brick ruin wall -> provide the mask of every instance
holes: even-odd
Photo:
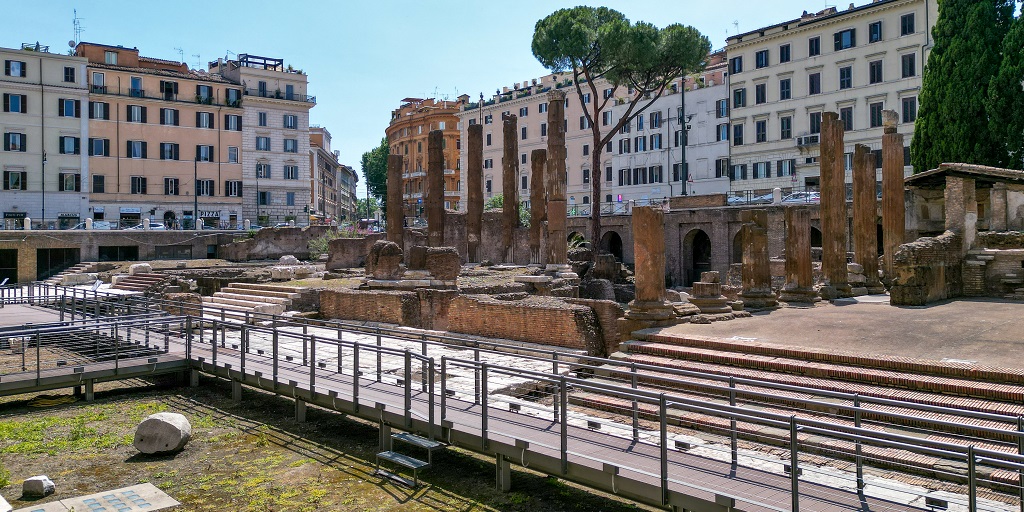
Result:
[[[927,303],[963,295],[964,284],[963,271],[964,261],[961,248],[963,243],[961,235],[948,231],[939,236],[922,238],[913,242],[901,245],[894,256],[895,279],[890,292],[892,305],[923,305]]]

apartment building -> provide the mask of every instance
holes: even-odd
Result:
[[[241,89],[222,77],[188,69],[184,63],[140,56],[138,49],[82,42],[76,46],[75,54],[88,60],[89,103],[82,105],[83,117],[88,117],[89,139],[82,144],[90,162],[89,196],[91,216],[94,220],[114,221],[125,227],[137,225],[144,218],[151,218],[172,227],[189,228],[195,226],[195,219],[209,227],[235,227],[242,222],[241,200],[242,196],[240,153],[241,139]]]
[[[3,183],[0,192],[0,229],[22,229],[26,218],[31,218],[34,227],[51,229],[73,227],[85,216],[88,208],[87,192],[90,168],[85,149],[89,131],[87,112],[89,97],[86,85],[86,59],[49,52],[49,47],[24,43],[20,49],[0,48],[0,60],[3,64],[3,73],[0,77],[2,108],[0,112],[0,131],[3,141],[0,150],[0,167]]]
[[[270,58],[240,53],[235,60],[220,59],[209,63],[209,73],[237,83],[243,93],[241,128],[242,140],[242,182],[246,192],[243,197],[243,211],[245,216],[264,226],[294,220],[299,226],[308,224],[310,207],[309,126],[309,111],[316,103],[316,98],[307,94],[308,78],[304,72],[289,65],[285,66],[283,59]]]
[[[718,128],[731,140],[730,177],[733,191],[819,186],[819,137],[822,112],[837,111],[845,126],[845,149],[849,184],[853,145],[866,144],[876,152],[876,166],[881,169],[882,110],[896,110],[900,115],[899,132],[905,134],[905,172],[910,175],[910,143],[917,112],[922,70],[932,43],[930,35],[939,10],[935,0],[875,0],[864,5],[840,10],[832,7],[816,13],[805,13],[798,18],[727,38],[726,52],[729,59],[730,126]]]
[[[358,175],[354,168],[348,165],[340,164],[338,170],[338,200],[339,218],[345,221],[351,221],[358,218],[357,188],[358,182]]]
[[[407,217],[420,217],[424,204],[426,181],[426,172],[428,167],[427,140],[429,132],[435,130],[443,130],[444,182],[444,204],[446,209],[459,210],[462,203],[461,198],[460,152],[461,144],[458,113],[468,100],[468,96],[462,95],[456,101],[414,98],[403,98],[401,106],[393,111],[386,135],[391,153],[403,156],[403,195]]]
[[[321,224],[336,225],[345,218],[341,212],[339,175],[342,166],[338,163],[339,151],[331,151],[331,135],[327,129],[319,126],[311,126],[309,130],[309,151],[311,175],[310,180],[310,200],[309,223],[314,224]]]

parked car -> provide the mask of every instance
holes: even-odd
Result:
[[[279,222],[272,227],[276,228],[291,227],[291,225],[287,222]]]
[[[795,192],[784,197],[782,201],[783,204],[815,204],[820,203],[820,192]]]
[[[769,191],[769,193],[751,197],[749,204],[771,204],[773,201],[773,193]]]
[[[116,229],[115,224],[109,221],[92,221],[92,230],[109,230]],[[86,223],[82,222],[69,229],[76,230],[82,230],[86,229]]]
[[[150,221],[149,226],[149,230],[165,230],[167,229],[165,225],[161,223]],[[143,223],[137,225],[126,229],[129,230],[144,230],[145,228]]]

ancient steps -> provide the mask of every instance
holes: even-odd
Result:
[[[146,292],[169,278],[167,275],[154,273],[136,273],[136,274],[120,277],[115,284],[110,287],[113,289],[141,292]]]
[[[233,283],[210,296],[202,297],[204,305],[216,309],[235,313],[225,314],[225,318],[230,317],[237,319],[247,317],[246,313],[274,314],[278,315],[284,313],[292,304],[293,300],[299,298],[305,289],[278,285],[250,283]],[[212,312],[207,315],[221,316]]]
[[[78,274],[90,272],[94,272],[98,263],[94,262],[82,262],[71,267],[43,281],[45,284],[54,285],[58,285],[62,284],[64,275]]]

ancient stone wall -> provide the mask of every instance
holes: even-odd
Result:
[[[605,350],[598,316],[591,307],[577,304],[570,304],[558,299],[531,297],[517,301],[501,301],[486,295],[462,295],[454,300],[449,311],[448,324],[450,332],[546,344],[576,349],[584,349],[594,353],[601,353]]]
[[[681,196],[669,197],[669,203],[671,209],[676,209],[707,207],[723,207],[727,205],[727,199],[729,197],[725,194],[706,194],[708,195]]]
[[[894,257],[895,280],[890,291],[892,305],[922,305],[932,302],[963,295],[963,256],[962,249],[963,239],[961,235],[948,231],[937,237],[926,237],[900,246]]]
[[[617,351],[620,341],[619,325],[618,320],[624,316],[624,309],[617,302],[610,300],[580,299],[565,299],[568,303],[591,307],[597,316],[601,331],[600,335],[603,342],[600,352],[590,352],[594,355],[605,357]]]
[[[220,257],[233,261],[276,259],[286,255],[293,255],[300,259],[308,259],[309,255],[308,242],[321,236],[334,227],[317,225],[300,228],[265,228],[257,231],[253,238],[242,241],[225,244],[218,249]]]
[[[323,318],[376,322],[415,327],[419,327],[420,307],[417,292],[346,290],[325,290],[320,292],[320,311]]]
[[[333,240],[328,244],[328,259],[326,263],[326,270],[332,270],[346,268],[363,267],[366,262],[366,257],[371,247],[376,241],[385,239],[386,234],[375,234],[360,238],[341,238]]]

